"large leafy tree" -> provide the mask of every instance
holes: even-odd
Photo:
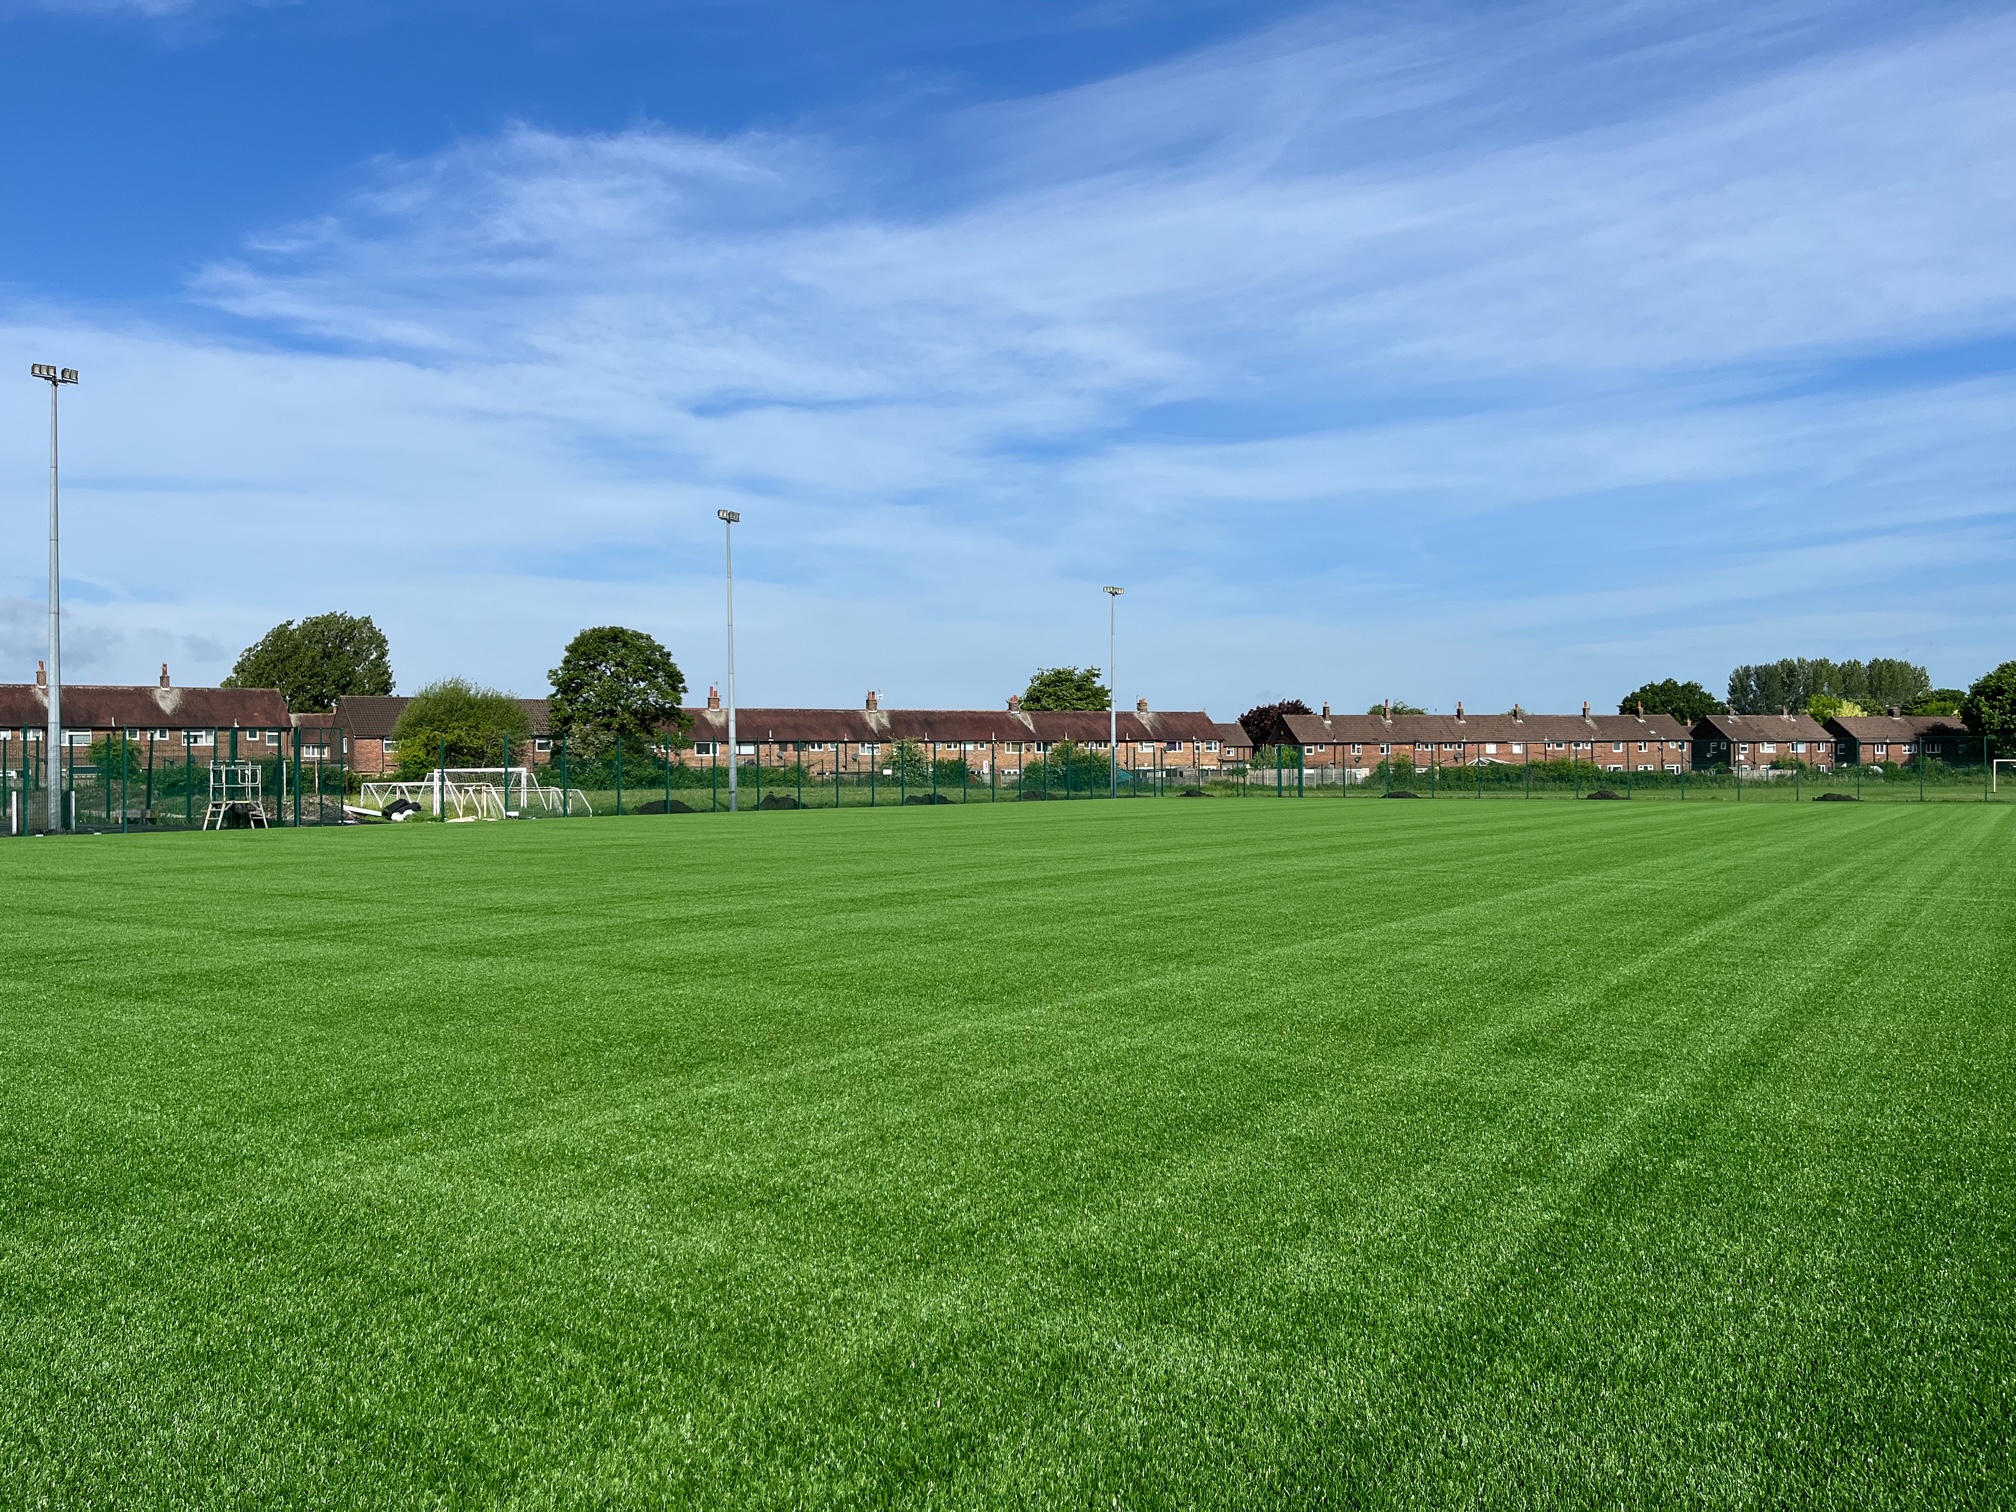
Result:
[[[1928,716],[1959,716],[1969,693],[1965,689],[1935,688],[1901,706],[1906,714]]]
[[[387,639],[370,617],[334,612],[278,624],[241,654],[222,686],[279,689],[293,712],[327,712],[341,696],[389,696],[395,689]]]
[[[518,746],[531,735],[531,723],[523,702],[510,694],[478,686],[463,678],[448,678],[427,685],[409,700],[393,730],[398,766],[402,776],[417,777],[441,764],[452,767],[498,765],[506,738]]]
[[[1399,700],[1383,700],[1368,709],[1367,714],[1374,716],[1385,716],[1389,712],[1394,716],[1411,715],[1421,715],[1427,712],[1424,708]],[[1308,712],[1305,707],[1301,712]]]
[[[1287,715],[1307,715],[1313,712],[1307,704],[1297,698],[1253,707],[1240,716],[1238,722],[1256,747],[1293,743],[1285,721]]]
[[[1931,690],[1930,675],[1923,666],[1892,658],[1835,662],[1825,659],[1790,658],[1770,663],[1739,666],[1729,675],[1729,705],[1739,714],[1775,713],[1780,709],[1805,709],[1816,696],[1836,697],[1876,708],[1908,705]]]
[[[2007,661],[1972,683],[1959,714],[1969,730],[1988,739],[1998,756],[2016,754],[2016,661]]]
[[[1031,678],[1021,698],[1021,708],[1033,711],[1088,710],[1106,710],[1109,706],[1109,691],[1102,679],[1102,669],[1095,667],[1057,667],[1039,669]]]
[[[648,633],[623,627],[606,626],[584,629],[568,643],[559,666],[550,671],[549,725],[555,734],[572,737],[593,736],[629,745],[650,745],[669,729],[682,731],[689,721],[680,713],[686,690],[684,675],[666,648]]]
[[[1655,682],[1649,682],[1620,700],[1618,707],[1620,714],[1636,714],[1641,705],[1647,714],[1659,713],[1668,715],[1689,728],[1709,714],[1729,713],[1728,706],[1708,692],[1698,681],[1681,681],[1669,678]]]

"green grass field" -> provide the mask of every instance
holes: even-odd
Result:
[[[1283,804],[1173,801],[1,842],[0,1506],[1983,1506],[2016,1501],[2016,818],[2006,806]]]

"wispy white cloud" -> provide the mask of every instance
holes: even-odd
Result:
[[[2009,639],[2011,615],[1950,616],[1953,593],[2008,578],[2010,365],[1965,381],[1922,353],[2005,341],[2016,318],[2016,198],[1999,157],[2016,116],[2016,21],[1989,15],[1884,38],[1845,35],[1821,8],[1521,8],[1494,21],[1381,23],[1331,13],[1125,79],[949,116],[908,145],[773,135],[702,141],[651,128],[575,137],[525,127],[380,169],[370,190],[203,273],[195,297],[242,323],[236,339],[18,314],[17,335],[92,356],[77,453],[95,611],[242,641],[276,617],[347,603],[389,620],[408,676],[458,669],[530,687],[579,623],[622,616],[663,629],[702,676],[716,665],[713,505],[744,506],[753,698],[826,699],[873,682],[905,702],[997,696],[1038,660],[1099,659],[1097,582],[1130,580],[1142,691],[1224,709],[1259,691],[1559,701],[1783,650],[1913,652],[1958,678]]]

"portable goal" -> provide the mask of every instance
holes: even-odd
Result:
[[[380,810],[402,799],[450,823],[525,817],[534,813],[561,815],[576,812],[592,816],[592,807],[581,789],[541,785],[533,769],[521,766],[505,768],[441,768],[415,780],[367,782],[361,786],[361,806]]]

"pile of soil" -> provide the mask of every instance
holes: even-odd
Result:
[[[1209,796],[1199,787],[1189,787],[1181,790],[1179,796],[1189,798],[1201,798]]]
[[[796,810],[804,807],[794,796],[772,794],[764,796],[758,807],[765,810]]]
[[[905,797],[903,801],[906,805],[921,805],[948,804],[953,801],[941,794],[916,794]]]
[[[639,805],[633,812],[641,814],[694,813],[695,809],[680,800],[674,799],[656,799]]]
[[[1382,796],[1391,799],[1416,799],[1422,797],[1419,793],[1403,789],[1385,792]]]
[[[1836,792],[1828,792],[1818,796],[1812,801],[1819,802],[1853,802],[1862,801],[1856,796],[1851,794]]]
[[[1018,792],[1019,801],[1048,801],[1052,798],[1050,794],[1039,789],[1025,789]]]
[[[1586,795],[1587,799],[1598,800],[1622,800],[1626,796],[1609,789],[1598,789]]]

